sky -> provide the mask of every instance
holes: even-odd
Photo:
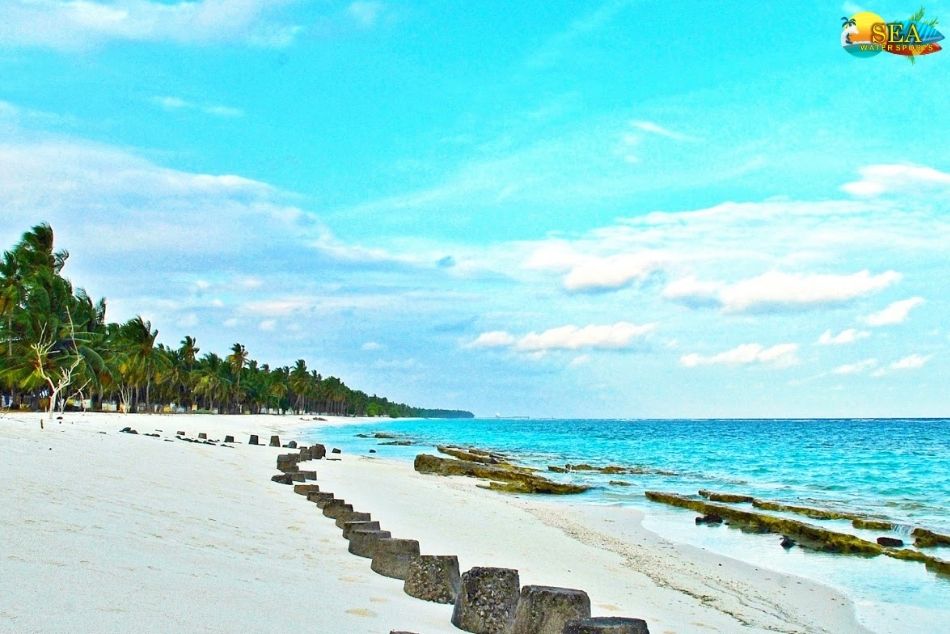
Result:
[[[70,256],[65,274],[95,297],[106,297],[112,322],[145,316],[169,346],[192,334],[203,351],[223,352],[238,341],[260,362],[291,364],[297,359],[358,389],[421,406],[469,409],[477,414],[582,417],[854,417],[950,415],[950,51],[910,61],[890,54],[859,60],[840,49],[841,17],[868,9],[892,20],[907,18],[920,4],[902,1],[777,3],[607,0],[603,2],[355,0],[0,0],[0,247],[9,248],[29,227],[46,220]],[[950,2],[928,2],[926,14],[950,24]]]

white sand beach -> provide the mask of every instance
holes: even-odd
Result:
[[[279,448],[247,446],[247,434],[279,434],[284,443],[317,424],[344,424],[358,419],[332,419],[316,424],[310,417],[72,414],[40,431],[37,414],[0,414],[0,631],[21,632],[234,631],[263,632],[293,630],[333,633],[408,631],[423,633],[458,632],[449,622],[452,606],[423,602],[402,593],[402,582],[372,573],[368,560],[352,556],[334,524],[288,486],[270,482]],[[555,503],[542,497],[512,496],[478,489],[475,480],[419,475],[407,464],[345,453],[340,461],[306,462],[318,475],[317,484],[377,518],[395,537],[419,539],[423,554],[456,554],[464,571],[476,565],[518,568],[522,583],[582,588],[590,595],[593,615],[638,617],[647,620],[651,632],[861,632],[848,599],[833,589],[666,541],[640,526],[640,513],[631,509]],[[220,439],[231,433],[241,442],[233,448],[170,441],[178,430]],[[135,428],[140,435],[117,433],[125,425]],[[162,438],[143,436],[158,429]]]

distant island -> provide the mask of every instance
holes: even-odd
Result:
[[[54,232],[49,224],[40,224],[27,231],[12,249],[4,252],[0,272],[0,406],[53,412],[68,407],[95,410],[168,413],[199,412],[239,414],[327,413],[335,415],[440,418],[473,418],[472,412],[414,407],[348,387],[339,377],[324,377],[300,358],[293,366],[274,367],[250,358],[245,346],[236,342],[224,357],[210,351],[202,355],[194,337],[185,335],[176,349],[157,342],[158,331],[139,315],[123,323],[106,323],[106,299],[93,300],[81,287],[74,291],[71,282],[61,275],[69,254],[65,251],[54,251]]]

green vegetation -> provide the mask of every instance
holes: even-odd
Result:
[[[90,403],[93,410],[101,409],[104,401],[116,402],[122,411],[157,412],[177,409],[234,413],[313,413],[400,417],[473,417],[470,412],[416,408],[350,388],[335,376],[323,377],[300,359],[292,367],[273,368],[250,358],[245,346],[236,342],[224,358],[210,351],[201,356],[195,338],[186,335],[175,349],[156,342],[159,332],[139,316],[124,323],[106,323],[106,300],[95,301],[82,289],[74,290],[70,281],[61,275],[69,253],[54,250],[54,235],[51,226],[43,223],[26,232],[12,250],[3,253],[0,271],[0,397],[14,409],[46,410],[50,414],[65,407],[67,400]]]

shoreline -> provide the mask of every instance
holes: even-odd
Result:
[[[41,433],[37,415],[18,412],[0,415],[0,429],[5,505],[0,522],[13,537],[2,594],[12,599],[0,608],[0,628],[57,631],[55,613],[68,607],[74,629],[120,630],[125,617],[96,606],[103,596],[134,596],[115,587],[144,585],[146,592],[128,605],[136,624],[176,596],[187,596],[173,580],[158,572],[170,567],[185,576],[190,564],[175,553],[198,542],[210,557],[207,567],[192,571],[185,590],[210,595],[215,608],[184,617],[183,626],[217,631],[213,619],[240,622],[253,632],[266,611],[266,629],[314,623],[312,616],[276,608],[296,593],[318,587],[326,597],[316,601],[329,616],[324,631],[380,632],[398,628],[426,632],[457,631],[448,622],[451,606],[424,603],[402,593],[400,582],[374,575],[364,561],[349,555],[336,530],[316,518],[311,504],[285,487],[268,482],[278,449],[239,444],[233,450],[115,433],[128,424],[143,434],[159,427],[169,439],[180,429],[213,437],[280,434],[282,442],[319,433],[317,426],[382,422],[373,418],[315,421],[310,417],[66,413],[63,424],[54,423]],[[522,584],[556,585],[586,589],[595,615],[644,617],[654,632],[721,631],[800,631],[863,632],[850,601],[836,589],[667,540],[643,527],[643,513],[627,507],[604,507],[498,494],[480,489],[472,481],[417,474],[405,463],[344,453],[339,461],[317,461],[318,483],[379,518],[395,536],[418,539],[425,554],[457,554],[463,571],[475,565],[518,568]],[[32,586],[66,569],[74,583],[54,594]],[[86,575],[78,568],[115,550],[127,556],[113,557],[97,572]],[[208,533],[222,526],[240,548],[217,544]],[[248,576],[248,568],[278,564],[275,576]],[[155,518],[171,515],[177,520],[141,534]],[[144,550],[155,558],[145,568],[133,565]],[[108,543],[90,542],[84,537],[105,530]],[[113,594],[88,582],[106,576]],[[69,500],[83,501],[84,510],[71,507]],[[128,529],[118,532],[106,530],[115,523]],[[112,501],[121,499],[131,503],[117,509]]]

